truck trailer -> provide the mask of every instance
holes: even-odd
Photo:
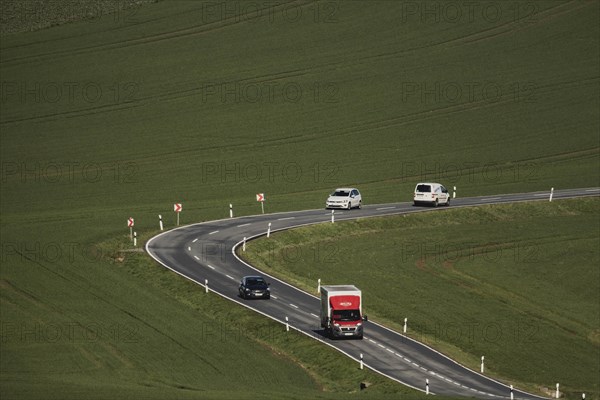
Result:
[[[353,285],[329,285],[320,287],[321,301],[321,310],[320,314],[321,324],[328,336],[332,338],[352,338],[363,339],[363,321],[367,320],[366,316],[362,316],[362,298],[361,291]]]

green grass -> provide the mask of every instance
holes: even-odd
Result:
[[[167,228],[175,225],[172,203],[183,202],[182,224],[226,217],[231,202],[237,216],[260,212],[254,193],[265,192],[267,212],[321,207],[326,194],[336,186],[357,185],[368,203],[409,200],[416,181],[434,179],[457,188],[460,196],[599,185],[598,8],[594,3],[536,2],[536,21],[516,20],[508,9],[496,23],[477,16],[471,21],[429,23],[414,15],[404,19],[401,2],[298,3],[304,17],[291,23],[277,7],[256,22],[206,11],[206,3],[193,1],[162,1],[140,7],[136,12],[58,26],[29,33],[2,36],[0,47],[1,103],[0,124],[2,265],[0,270],[3,339],[0,358],[2,398],[77,397],[193,397],[206,386],[206,397],[233,397],[239,391],[229,383],[240,375],[234,358],[244,348],[263,359],[270,382],[259,368],[244,371],[246,379],[275,383],[282,391],[264,389],[275,398],[329,396],[356,386],[353,378],[337,387],[333,367],[292,379],[300,369],[289,360],[304,360],[283,345],[241,340],[239,345],[203,345],[193,332],[219,321],[175,299],[174,292],[190,290],[186,282],[146,260],[146,269],[107,261],[126,234],[126,219],[133,216],[142,240],[157,230],[157,214],[162,214]],[[40,340],[27,330],[22,341],[18,327],[22,324],[69,324],[135,327],[141,338],[134,344],[108,338],[88,343]],[[503,95],[495,102],[478,90],[474,98],[432,98],[406,91],[413,87],[467,88],[473,84],[501,88]],[[198,348],[211,364],[227,363],[222,375],[201,364]],[[257,87],[275,94],[254,101],[250,90]],[[224,85],[239,91],[233,96],[209,92]],[[298,101],[282,88],[301,89]],[[222,310],[235,313],[235,306],[224,304]],[[229,4],[241,10],[243,2]],[[131,274],[139,269],[150,275]]]
[[[585,393],[598,396],[600,312],[600,253],[598,249],[600,225],[599,200],[595,198],[481,207],[476,209],[452,209],[442,212],[396,216],[298,228],[248,243],[244,257],[258,267],[314,293],[318,278],[324,284],[356,283],[364,292],[366,313],[379,322],[401,329],[404,318],[409,318],[409,334],[445,352],[471,368],[478,369],[481,355],[485,355],[488,374],[534,389],[551,388],[557,380],[569,394]]]

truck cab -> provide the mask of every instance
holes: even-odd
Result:
[[[362,295],[360,290],[352,285],[331,285],[329,286],[321,286],[320,292],[321,296],[321,327],[325,328],[326,334],[332,338],[352,338],[363,339],[363,321],[368,320],[362,313]]]

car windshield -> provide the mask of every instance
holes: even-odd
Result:
[[[340,321],[357,321],[361,319],[359,310],[336,310],[334,314],[333,315],[333,320]]]
[[[259,285],[264,284],[265,283],[264,279],[260,278],[253,278],[251,279],[247,279],[246,284],[250,286]]]
[[[332,195],[332,196],[341,197],[348,197],[350,193],[349,191],[335,191]]]
[[[418,185],[416,191],[419,192],[430,192],[431,190],[431,186],[429,185]]]

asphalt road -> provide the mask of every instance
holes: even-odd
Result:
[[[362,353],[365,366],[405,385],[424,391],[428,380],[430,394],[484,398],[510,398],[510,388],[506,385],[460,365],[429,347],[372,321],[364,323],[364,340],[331,340],[323,336],[319,323],[320,300],[313,294],[307,293],[273,277],[269,278],[272,296],[270,300],[243,300],[238,295],[238,286],[242,276],[256,274],[258,270],[238,258],[235,251],[245,237],[249,240],[266,234],[270,223],[272,232],[315,223],[331,223],[331,211],[320,209],[232,218],[189,225],[162,233],[149,240],[146,245],[146,251],[162,265],[204,287],[208,281],[208,290],[284,324],[287,316],[290,329],[295,329],[340,351],[358,362]],[[335,211],[335,221],[419,212],[441,212],[448,207],[415,207],[410,203],[366,205],[361,209]],[[550,191],[520,194],[500,195],[453,199],[450,208],[528,201],[548,201]],[[600,195],[600,188],[554,190],[553,199],[571,198]],[[514,398],[537,399],[542,397],[514,389]],[[330,284],[356,284],[360,289],[360,282],[326,282]]]

